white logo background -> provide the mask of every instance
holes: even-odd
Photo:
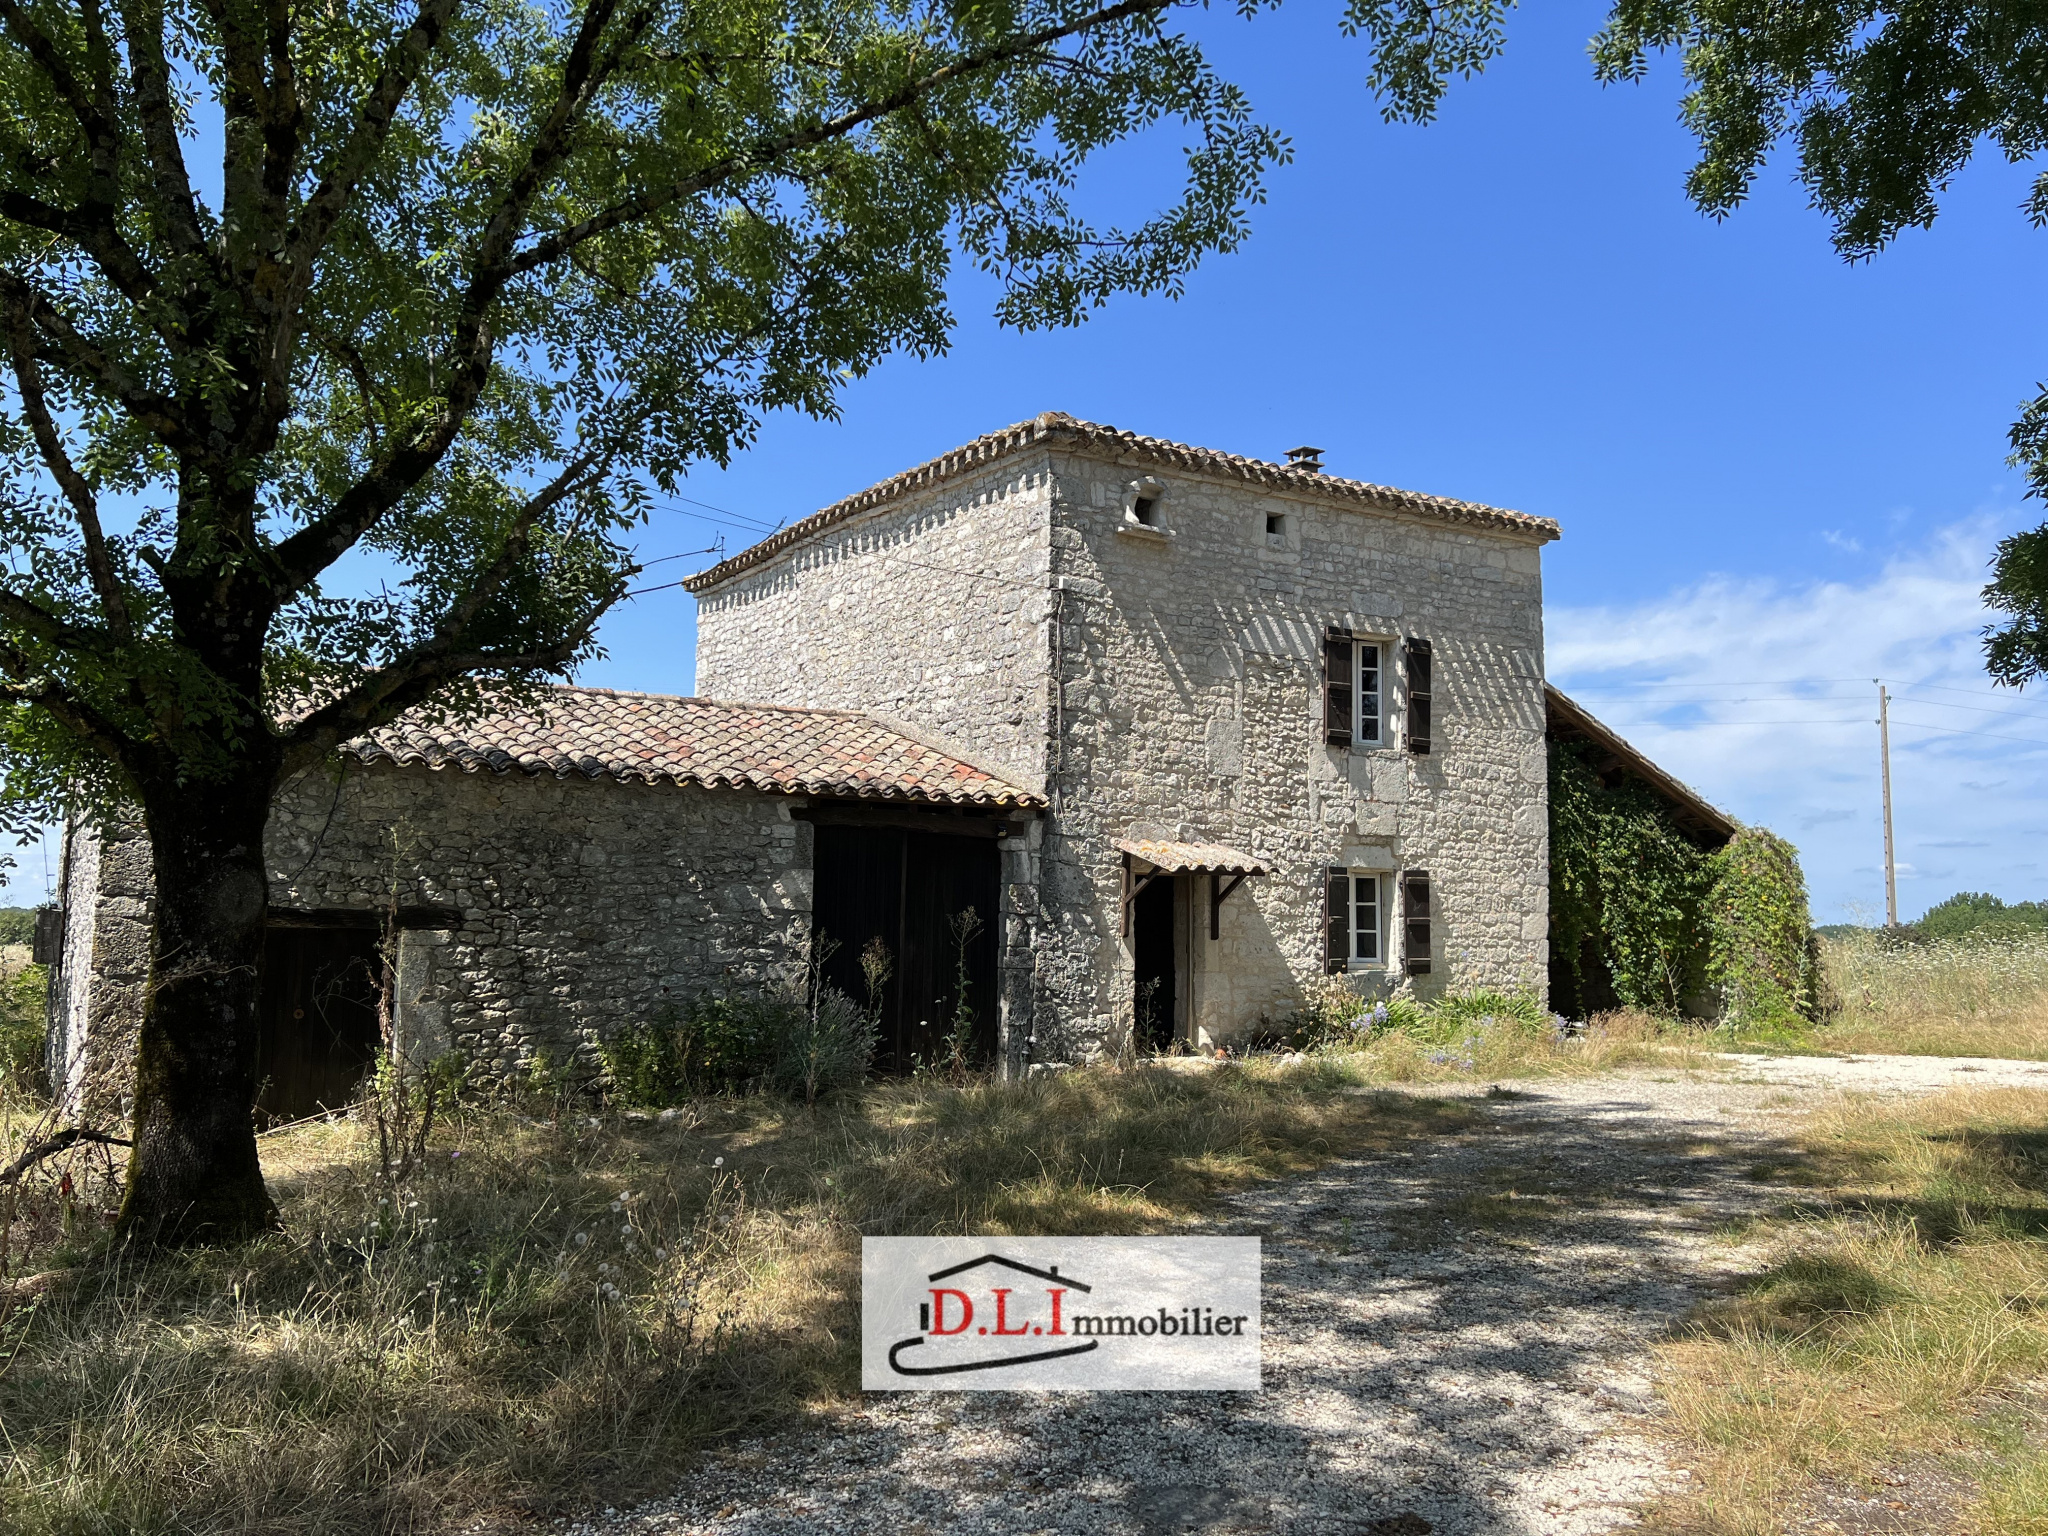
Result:
[[[868,1237],[862,1251],[862,1387],[868,1390],[1260,1390],[1260,1239],[1253,1237],[948,1237],[918,1238]]]

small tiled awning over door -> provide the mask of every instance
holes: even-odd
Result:
[[[1159,874],[1208,874],[1212,877],[1210,903],[1210,939],[1220,939],[1220,912],[1222,904],[1246,878],[1271,874],[1271,867],[1264,859],[1221,845],[1145,840],[1117,840],[1112,845],[1124,855],[1123,929],[1128,936],[1132,903],[1145,886]]]

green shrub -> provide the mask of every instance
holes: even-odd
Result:
[[[22,908],[0,908],[0,947],[30,945],[33,941],[36,922],[36,913],[34,909]]]
[[[46,1086],[44,1067],[45,1062],[47,973],[45,967],[30,965],[0,986],[0,1083],[17,1090],[40,1091]]]
[[[1402,1034],[1427,1044],[1440,1044],[1490,1032],[1545,1034],[1556,1028],[1554,1018],[1534,994],[1480,990],[1447,996],[1425,1004],[1405,995],[1369,1003],[1351,995],[1351,1012],[1307,1043],[1312,1047],[1342,1049],[1392,1034]]]
[[[793,1093],[812,1103],[820,1094],[861,1081],[871,1065],[876,1043],[875,1020],[837,990],[820,986],[809,999],[794,989],[770,989],[757,994],[696,999],[686,1009],[666,1008],[652,1020],[623,1028],[599,1047],[611,1093],[623,1101],[645,1107],[669,1107],[701,1094],[732,1093],[761,1088]]]
[[[1803,878],[1794,848],[1764,829],[1744,828],[1713,859],[1714,883],[1708,904],[1709,975],[1721,992],[1722,1018],[1741,1027],[1792,1026],[1818,1018],[1823,1000],[1818,946],[1814,941]]]
[[[836,988],[818,987],[808,1007],[798,1006],[787,1012],[779,1032],[773,1066],[773,1086],[813,1104],[822,1093],[863,1081],[872,1063],[880,1034],[874,1012],[864,1011]]]

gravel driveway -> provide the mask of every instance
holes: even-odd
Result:
[[[1676,1477],[1639,1431],[1650,1400],[1645,1345],[1753,1259],[1714,1234],[1777,1198],[1750,1170],[1790,1152],[1779,1132],[1810,1105],[1840,1091],[1923,1092],[1961,1083],[2048,1086],[2048,1064],[1878,1056],[1857,1059],[1733,1057],[1722,1074],[1647,1075],[1424,1090],[1467,1098],[1474,1112],[1468,1130],[1239,1195],[1209,1230],[1264,1236],[1265,1391],[1255,1394],[872,1394],[828,1428],[730,1447],[668,1501],[591,1518],[573,1529],[608,1536],[820,1536],[824,1533],[1022,1533],[1327,1532],[1367,1536],[1577,1536],[1628,1526],[1630,1509]]]

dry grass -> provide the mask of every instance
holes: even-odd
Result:
[[[0,1332],[0,1422],[11,1448],[0,1483],[6,1530],[28,1536],[172,1531],[334,1533],[402,1532],[525,1519],[670,1483],[710,1439],[829,1410],[856,1391],[858,1235],[885,1232],[1145,1232],[1196,1226],[1217,1193],[1377,1142],[1462,1126],[1460,1107],[1361,1093],[1356,1069],[1338,1061],[1203,1070],[1080,1071],[1022,1085],[886,1083],[812,1113],[767,1099],[708,1101],[671,1120],[475,1109],[453,1118],[437,1141],[430,1169],[393,1202],[374,1180],[363,1127],[345,1122],[309,1126],[267,1141],[267,1163],[290,1230],[267,1243],[134,1265],[103,1252],[20,1284]]]
[[[1685,1336],[1662,1349],[1661,1382],[1681,1460],[1693,1469],[1691,1493],[1654,1513],[1648,1529],[1700,1536],[1775,1536],[1820,1489],[1845,1489],[1904,1507],[1941,1495],[1927,1522],[1900,1529],[1969,1530],[1983,1536],[2041,1536],[2048,1531],[2048,1451],[2023,1386],[2048,1374],[2048,1094],[2027,1090],[1958,1091],[1913,1104],[1855,1102],[1818,1116],[1802,1133],[1810,1156],[1789,1173],[1812,1193],[1753,1237],[1770,1245],[1770,1268],[1739,1294],[1708,1307]]]
[[[1964,939],[1889,948],[1862,934],[1826,943],[1827,974],[1840,1003],[1839,1014],[1810,1038],[1822,1050],[1859,1053],[1875,1052],[2048,1059],[2048,933],[1992,939]]]
[[[1331,1047],[1325,1055],[1345,1062],[1369,1081],[1396,1083],[1535,1078],[1592,1074],[1624,1067],[1650,1067],[1681,1071],[1717,1069],[1723,1065],[1711,1053],[1720,1044],[1702,1030],[1638,1012],[1624,1011],[1596,1016],[1581,1035],[1561,1036],[1553,1026],[1507,1017],[1449,1020],[1431,1027],[1385,1030],[1361,1043]]]

